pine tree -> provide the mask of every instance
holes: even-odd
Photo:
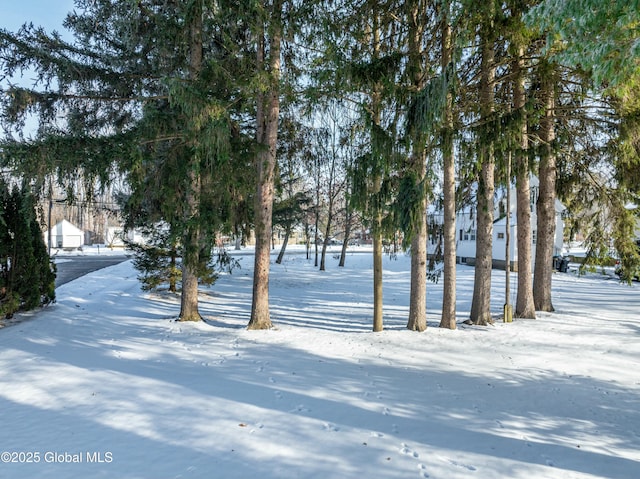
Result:
[[[165,221],[180,231],[183,248],[183,291],[180,320],[200,319],[197,307],[197,271],[210,255],[215,228],[230,221],[232,203],[228,184],[210,179],[220,170],[237,185],[240,175],[230,174],[229,152],[233,128],[229,106],[238,104],[239,89],[230,85],[229,79],[243,64],[228,56],[225,43],[235,43],[234,35],[242,28],[229,22],[213,1],[167,2],[159,0],[142,0],[133,9],[126,2],[78,1],[78,10],[67,17],[66,24],[77,37],[71,44],[34,27],[26,27],[16,34],[0,31],[0,49],[3,64],[9,74],[32,65],[37,70],[41,90],[12,88],[12,94],[5,97],[5,120],[19,125],[27,110],[35,110],[40,116],[39,138],[33,141],[5,142],[4,153],[28,178],[42,171],[55,173],[60,178],[82,169],[90,182],[97,175],[103,184],[107,182],[114,162],[122,173],[136,175],[140,168],[152,176],[154,171],[164,171],[159,177],[172,187],[159,188],[168,196],[157,199],[173,206],[173,212],[159,207]],[[53,124],[50,120],[58,110],[65,113],[65,123]],[[204,203],[217,205],[213,209]]]
[[[441,136],[441,146],[443,161],[443,213],[444,260],[443,303],[440,327],[451,329],[456,329],[456,199],[454,142],[453,95],[451,91],[447,91]],[[453,46],[451,12],[451,3],[447,0],[440,5],[441,51],[441,68],[444,73],[453,63]]]
[[[605,99],[611,99],[611,111],[606,113],[614,119],[613,133],[606,131],[605,136],[611,135],[606,154],[608,163],[612,164],[614,171],[611,183],[594,179],[595,175],[575,181],[582,176],[579,172],[561,179],[564,189],[567,184],[577,191],[561,192],[582,204],[592,204],[597,201],[606,211],[607,219],[592,218],[589,228],[592,232],[587,238],[587,261],[601,262],[609,256],[605,239],[611,237],[627,272],[632,271],[640,259],[635,245],[634,230],[638,218],[626,205],[637,200],[639,183],[637,173],[640,168],[640,151],[637,132],[639,107],[638,98],[640,90],[640,51],[637,47],[640,40],[640,31],[637,27],[640,17],[637,0],[613,0],[605,3],[598,0],[571,1],[543,0],[525,16],[529,24],[548,37],[545,52],[548,61],[575,69],[579,67],[589,74],[593,83],[591,87]],[[579,182],[590,186],[586,188],[578,186]],[[582,164],[582,171],[588,171]]]
[[[393,194],[393,185],[390,177],[390,173],[397,159],[395,126],[393,117],[385,119],[383,114],[386,104],[393,96],[395,74],[399,58],[393,46],[382,40],[393,38],[384,34],[387,29],[393,29],[395,20],[390,14],[375,3],[365,6],[365,12],[370,12],[370,17],[364,20],[362,43],[360,47],[365,56],[364,61],[357,61],[352,68],[353,81],[356,85],[364,87],[367,99],[365,116],[369,137],[369,151],[359,158],[354,168],[353,197],[355,206],[365,213],[370,223],[373,251],[373,332],[383,331],[383,240],[385,233],[385,217],[388,213],[388,205]]]
[[[404,184],[412,190],[418,193],[410,215],[413,219],[410,229],[406,233],[411,240],[411,281],[409,301],[409,313],[407,328],[416,331],[423,331],[427,328],[426,309],[427,251],[427,220],[426,216],[427,204],[427,143],[429,139],[426,133],[429,129],[415,128],[410,143],[410,155]],[[407,45],[408,43],[407,66],[408,74],[411,90],[417,94],[423,91],[427,78],[427,66],[424,61],[424,41],[427,31],[428,13],[424,2],[413,0],[405,3],[408,32]]]
[[[55,267],[49,258],[40,226],[37,220],[35,196],[23,185],[20,189],[16,184],[10,192],[4,181],[0,181],[0,315],[10,317],[19,310],[29,310],[52,302],[55,298]]]
[[[157,289],[164,284],[168,284],[168,291],[175,293],[179,290],[177,285],[181,280],[181,273],[178,260],[180,254],[176,239],[172,237],[169,229],[164,224],[155,224],[148,228],[140,229],[145,238],[144,243],[125,241],[126,248],[133,252],[134,256],[133,262],[134,266],[140,273],[138,277],[142,284],[142,289],[148,291]]]
[[[181,306],[179,318],[182,321],[198,321],[202,319],[198,307],[198,267],[201,261],[199,256],[202,247],[203,237],[201,226],[199,219],[202,188],[201,157],[204,152],[198,150],[199,144],[198,136],[205,132],[197,119],[185,145],[189,152],[185,155],[186,165],[186,182],[185,186],[183,226],[185,230],[183,237],[182,283]],[[188,78],[191,83],[197,84],[202,74],[203,66],[203,17],[204,13],[202,2],[196,0],[187,12],[188,46]],[[206,112],[197,111],[198,116]],[[193,104],[189,102],[188,107],[193,108]]]
[[[536,249],[533,291],[535,309],[539,311],[554,311],[552,300],[551,279],[553,271],[552,264],[553,250],[555,242],[556,224],[556,212],[555,208],[556,194],[556,182],[555,119],[556,86],[554,65],[543,60],[539,67],[542,116],[540,123],[540,135],[541,146],[539,172],[539,195],[536,206],[537,212],[537,222]]]
[[[315,62],[312,77],[316,81],[311,92],[315,97],[337,97],[355,107],[360,116],[353,130],[359,152],[354,158],[353,165],[349,172],[351,206],[363,214],[363,221],[370,230],[373,249],[373,331],[383,330],[382,274],[383,239],[395,229],[391,208],[397,189],[397,177],[392,177],[391,171],[397,171],[401,155],[397,132],[401,109],[394,96],[397,89],[402,55],[398,48],[398,14],[401,10],[398,3],[394,1],[384,3],[369,1],[358,3],[347,1],[326,5],[322,12],[322,30],[314,30],[321,54]]]
[[[637,0],[612,0],[605,2],[598,0],[543,0],[526,15],[527,22],[547,36],[546,52],[557,64],[575,67],[579,65],[590,71],[596,85],[615,89],[620,92],[631,92],[638,86],[640,79],[638,64],[640,57],[640,49],[638,49],[640,13]]]
[[[510,44],[509,52],[511,60],[513,107],[512,121],[515,123],[512,128],[507,129],[508,133],[513,132],[514,136],[515,179],[516,183],[517,265],[518,269],[517,292],[515,311],[515,316],[522,318],[535,318],[535,309],[533,297],[532,266],[532,230],[531,225],[530,186],[529,145],[527,125],[527,113],[526,109],[527,97],[526,87],[527,73],[525,62],[525,50],[529,45],[531,35],[526,29],[522,21],[523,10],[527,7],[520,0],[516,0],[512,8],[509,37]],[[506,186],[510,188],[511,178],[508,178]]]
[[[254,214],[255,240],[254,273],[252,303],[250,319],[248,329],[268,329],[272,327],[269,308],[269,282],[272,215],[274,196],[278,126],[280,111],[280,94],[281,58],[283,35],[283,2],[278,0],[271,2],[260,1],[256,12],[258,20],[254,34],[256,39],[256,51],[255,72],[263,77],[265,84],[257,91],[256,104],[256,141],[258,146],[254,165],[257,175]]]
[[[477,192],[477,209],[476,254],[475,263],[474,286],[470,318],[473,323],[483,325],[492,323],[490,308],[491,284],[493,223],[494,215],[495,166],[493,128],[495,124],[495,98],[494,87],[496,67],[495,57],[496,25],[496,6],[494,2],[488,2],[481,13],[479,41],[480,41],[481,57],[479,94],[480,122],[478,152],[479,174]]]

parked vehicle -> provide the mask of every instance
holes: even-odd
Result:
[[[569,260],[569,256],[561,256],[557,255],[553,257],[553,266],[557,271],[565,273],[568,271]]]

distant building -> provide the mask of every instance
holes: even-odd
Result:
[[[105,233],[105,245],[111,247],[123,247],[125,235],[123,227],[119,226],[107,226]]]
[[[476,248],[477,215],[474,207],[458,212],[456,219],[456,255],[458,263],[475,264]],[[492,248],[493,267],[504,269],[506,258],[506,191],[504,197],[495,202]],[[509,255],[512,269],[517,271],[518,252],[517,247],[517,212],[516,189],[512,188],[510,194],[511,198],[510,205],[510,248]],[[530,183],[531,192],[529,206],[531,213],[532,245],[532,261],[535,262],[535,251],[537,240],[537,221],[536,204],[539,192],[539,181],[537,177],[531,176]],[[563,237],[564,223],[562,215],[566,208],[557,199],[555,204],[556,216],[556,225],[554,255],[561,255],[563,250]],[[437,213],[432,216],[432,224],[442,224],[442,213]],[[433,253],[438,243],[437,238],[432,237],[429,243],[429,252]]]
[[[138,229],[126,229],[121,226],[110,226],[106,228],[105,239],[105,245],[109,247],[125,247],[125,241],[141,244],[146,244],[148,240]]]
[[[50,232],[45,232],[44,236],[45,244],[49,245],[49,238],[51,238],[51,248],[70,248],[68,249],[78,248],[84,245],[84,241],[85,233],[67,220],[62,220],[51,228]]]

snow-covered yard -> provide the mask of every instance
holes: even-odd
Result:
[[[222,277],[214,287],[201,293],[201,310],[208,323],[184,324],[175,322],[179,304],[177,296],[141,293],[131,262],[101,270],[58,288],[58,303],[0,331],[0,408],[2,420],[0,478],[275,478],[417,478],[637,478],[640,473],[640,287],[597,276],[554,275],[554,313],[485,328],[462,325],[457,331],[438,329],[442,284],[429,285],[429,328],[424,334],[406,331],[409,283],[409,259],[401,254],[396,261],[385,258],[385,332],[371,334],[371,256],[353,252],[342,270],[332,258],[325,273],[318,272],[300,255],[287,255],[284,265],[272,265],[271,297],[274,331],[247,331],[251,294],[251,256],[241,256],[242,268]],[[473,269],[459,266],[459,321],[466,319],[470,306]],[[503,305],[504,272],[494,272],[496,316]]]

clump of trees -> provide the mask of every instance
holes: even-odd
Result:
[[[37,218],[36,207],[36,199],[27,186],[10,186],[0,177],[0,316],[11,318],[16,311],[32,309],[55,301],[55,265],[49,258],[41,228]]]
[[[490,324],[492,247],[496,191],[515,185],[517,191],[518,259],[517,317],[535,318],[536,311],[552,311],[551,282],[556,197],[571,207],[570,223],[586,233],[590,263],[607,261],[612,242],[627,268],[638,260],[632,235],[638,215],[625,206],[638,201],[639,141],[638,11],[629,0],[597,1],[518,0],[477,2],[471,0],[307,1],[139,0],[134,4],[109,0],[79,0],[64,24],[76,37],[72,42],[29,25],[15,33],[0,30],[0,62],[7,77],[33,68],[37,82],[30,88],[10,84],[2,98],[4,124],[15,131],[31,113],[40,119],[36,138],[7,138],[2,145],[2,161],[30,179],[52,174],[62,177],[80,169],[91,178],[106,179],[114,166],[132,188],[126,205],[134,224],[168,224],[171,245],[180,245],[181,320],[199,320],[198,291],[214,244],[222,234],[255,235],[253,293],[249,329],[271,328],[268,291],[273,228],[281,225],[287,238],[296,220],[315,225],[316,249],[321,225],[326,247],[336,212],[350,219],[357,214],[370,233],[374,254],[373,330],[383,330],[382,245],[400,232],[412,257],[408,329],[419,331],[426,329],[427,213],[433,205],[443,211],[442,237],[444,297],[440,327],[456,328],[456,213],[462,204],[473,205],[476,224],[476,273],[470,319],[475,324]],[[528,226],[534,207],[539,222],[535,234]],[[528,182],[533,173],[540,179],[537,196]],[[313,178],[313,185],[299,186],[304,176]],[[320,223],[321,204],[326,216]]]

